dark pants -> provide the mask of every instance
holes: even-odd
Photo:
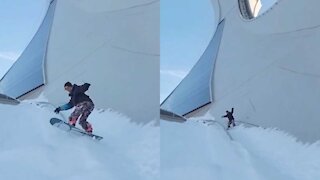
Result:
[[[76,121],[79,117],[81,115],[79,122],[83,129],[87,129],[87,119],[89,115],[90,115],[94,108],[94,104],[93,103],[89,101],[84,101],[86,102],[82,102],[76,105],[75,109],[72,114],[71,113],[70,119],[74,119]]]
[[[233,127],[235,126],[235,122],[234,119],[229,119],[228,125],[228,129],[232,123]]]

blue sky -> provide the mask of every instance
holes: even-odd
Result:
[[[34,0],[30,1],[22,0],[0,0],[0,40],[0,78],[7,71],[19,56],[28,44],[37,30],[42,21],[47,9],[49,0]]]
[[[197,61],[200,57],[207,46],[215,31],[216,24],[214,21],[214,14],[212,5],[210,0],[161,0],[161,61],[160,75],[161,79],[160,100],[164,100],[183,78]]]

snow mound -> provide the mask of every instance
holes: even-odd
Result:
[[[107,179],[114,180],[142,180],[159,179],[160,173],[160,153],[159,149],[160,137],[159,127],[151,124],[143,126],[139,126],[130,122],[129,118],[110,110],[94,110],[88,120],[93,125],[94,133],[105,138],[101,141],[97,142],[85,137],[70,134],[52,126],[49,122],[50,118],[55,117],[60,118],[67,117],[72,112],[63,112],[63,117],[53,113],[54,106],[44,103],[26,101],[16,106],[4,105],[0,105],[1,122],[0,131],[0,179],[21,180],[19,179],[34,180],[54,180],[59,179],[64,180],[77,180],[88,179],[103,180]]]
[[[174,180],[178,179],[189,180],[246,180],[250,179],[259,180],[311,180],[320,179],[320,143],[308,144],[304,144],[297,142],[295,138],[287,134],[276,129],[265,129],[257,127],[250,127],[238,126],[227,131],[221,122],[212,120],[208,121],[209,116],[204,118],[194,118],[184,123],[174,123],[165,121],[161,121],[161,178],[167,180]]]

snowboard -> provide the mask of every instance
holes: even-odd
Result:
[[[50,124],[57,127],[62,130],[73,133],[74,134],[85,136],[89,137],[96,140],[100,140],[104,138],[103,137],[93,134],[88,133],[83,130],[71,125],[70,125],[66,122],[60,119],[56,118],[51,118],[50,120]]]

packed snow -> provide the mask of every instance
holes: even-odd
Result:
[[[258,127],[250,127],[239,125],[225,132],[225,123],[221,121],[205,120],[210,118],[193,118],[184,123],[161,121],[161,127],[150,124],[143,126],[131,123],[129,119],[122,114],[109,110],[95,109],[89,120],[94,125],[94,133],[105,138],[99,142],[84,136],[75,135],[61,130],[49,124],[49,119],[53,117],[64,118],[72,111],[66,111],[59,115],[53,113],[54,107],[48,103],[30,102],[23,102],[18,105],[0,105],[1,120],[0,141],[0,179],[23,180],[79,180],[84,179],[107,180],[155,180],[159,179],[168,180],[249,180],[316,180],[320,178],[320,143],[306,144],[299,142],[292,136],[276,129],[266,129]]]
[[[316,180],[320,179],[320,143],[306,144],[299,142],[293,137],[283,132],[276,129],[266,129],[258,127],[251,127],[240,125],[227,131],[225,130],[226,122],[210,120],[203,120],[207,118],[194,118],[184,123],[177,123],[161,121],[161,178],[165,180],[175,180],[179,179],[188,180]]]
[[[89,122],[93,124],[94,133],[105,138],[100,141],[96,141],[87,137],[76,135],[63,131],[49,123],[50,118],[54,117],[61,118],[67,117],[72,111],[64,111],[62,116],[53,113],[54,106],[47,103],[27,102],[23,102],[17,106],[0,104],[1,123],[0,130],[0,179],[15,180],[86,180],[90,179],[99,180],[155,180],[160,179],[160,128],[151,123],[143,126],[132,123],[130,119],[119,113],[109,110],[95,109],[89,117]]]

